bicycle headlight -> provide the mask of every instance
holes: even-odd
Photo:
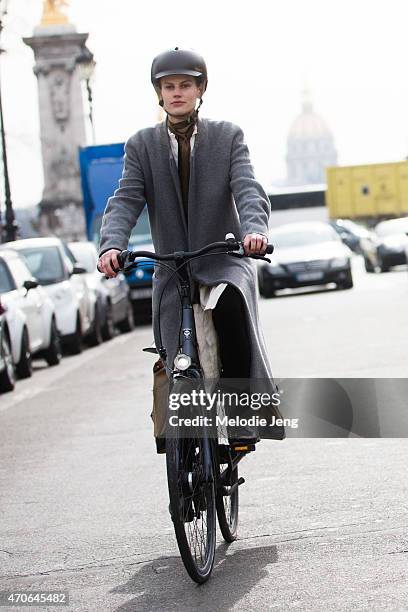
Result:
[[[191,357],[185,354],[181,353],[175,357],[174,362],[174,367],[179,370],[183,371],[188,369],[190,367],[191,363]]]

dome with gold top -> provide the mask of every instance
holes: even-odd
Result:
[[[325,183],[325,167],[337,164],[337,153],[335,148],[333,136],[325,121],[314,111],[309,91],[305,88],[303,96],[302,112],[294,121],[289,131],[287,142],[287,184],[292,186],[321,183]]]

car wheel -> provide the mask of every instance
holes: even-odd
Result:
[[[77,315],[76,331],[65,341],[68,352],[72,355],[80,354],[83,350],[82,339],[81,322],[80,324],[79,312]]]
[[[114,323],[113,318],[112,305],[108,301],[106,309],[106,317],[104,325],[102,327],[102,336],[103,340],[107,341],[113,338],[115,331]]]
[[[351,270],[348,270],[346,280],[343,281],[337,285],[338,289],[345,290],[353,288],[354,284],[353,283],[352,273]]]
[[[53,318],[51,323],[50,342],[49,346],[43,353],[44,358],[49,366],[54,366],[59,364],[61,360],[62,356],[61,343],[60,336],[57,328],[55,319]]]
[[[364,263],[366,272],[371,273],[375,273],[375,269],[373,265],[369,259],[365,258],[364,259]]]
[[[28,378],[32,376],[32,361],[27,328],[25,327],[23,331],[21,343],[21,348],[20,359],[16,366],[16,372],[19,378]]]
[[[96,346],[100,345],[103,341],[101,322],[98,307],[95,307],[95,315],[93,325],[93,329],[91,333],[88,337],[87,343],[91,346]]]
[[[15,388],[16,377],[14,365],[11,350],[10,343],[8,339],[3,332],[0,349],[3,359],[5,366],[2,372],[0,372],[0,392],[6,392],[11,391]]]
[[[129,299],[127,303],[127,308],[126,317],[118,323],[119,330],[123,333],[127,333],[131,331],[135,328],[135,323],[133,309],[132,304]]]

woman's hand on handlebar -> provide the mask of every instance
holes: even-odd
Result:
[[[117,249],[111,249],[106,252],[102,254],[98,261],[97,266],[98,271],[106,275],[106,277],[111,278],[116,277],[119,271],[120,267],[118,262],[117,255],[122,252]]]
[[[266,253],[266,249],[268,244],[268,240],[264,235],[257,233],[252,233],[246,235],[244,239],[243,244],[244,251],[246,255],[262,255]]]

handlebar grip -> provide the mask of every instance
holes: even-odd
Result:
[[[119,266],[120,269],[123,269],[125,264],[126,258],[129,252],[128,250],[124,250],[117,255],[117,259]]]
[[[266,254],[272,254],[274,250],[274,246],[273,244],[269,244],[267,245]]]

